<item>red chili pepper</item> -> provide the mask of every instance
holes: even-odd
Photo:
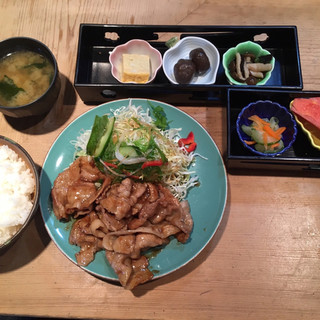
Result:
[[[188,134],[187,138],[183,138],[179,139],[178,144],[180,147],[184,147],[188,153],[189,153],[195,150],[197,146],[197,144],[194,140],[194,135],[192,131]]]
[[[142,168],[143,169],[147,168],[145,167],[156,166],[160,166],[164,163],[163,162],[162,160],[150,160],[152,161],[147,161],[143,163]]]
[[[125,174],[129,177],[133,179],[140,179],[140,177],[135,175],[132,175],[129,171],[125,170],[123,170],[124,174]]]
[[[119,167],[115,164],[107,162],[104,162],[105,165],[111,167],[116,168]]]

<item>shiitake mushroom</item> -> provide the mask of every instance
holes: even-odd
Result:
[[[190,59],[181,59],[175,64],[174,69],[174,74],[176,81],[180,84],[187,84],[191,82],[192,78],[196,75],[202,76],[207,72],[210,67],[210,63],[208,58],[205,52],[202,48],[197,48],[190,51],[189,56]]]
[[[205,74],[210,67],[210,63],[208,58],[205,52],[202,48],[196,48],[191,51],[189,55],[190,58],[194,63],[196,67],[196,73],[201,76],[201,75]]]
[[[190,82],[194,76],[196,69],[195,65],[193,61],[188,59],[181,59],[175,64],[174,69],[174,75],[177,82],[181,84],[186,84],[190,83]]]

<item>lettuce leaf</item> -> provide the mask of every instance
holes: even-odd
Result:
[[[155,126],[162,130],[166,130],[168,127],[170,122],[167,121],[167,118],[165,113],[162,107],[160,106],[154,106],[148,101],[149,104],[151,108],[154,119],[155,117],[154,124]]]

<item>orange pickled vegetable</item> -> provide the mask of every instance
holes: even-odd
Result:
[[[267,121],[261,118],[257,115],[253,115],[247,118],[253,122],[251,125],[253,128],[261,133],[263,140],[263,144],[267,150],[269,146],[269,149],[273,150],[278,147],[279,147],[280,143],[278,142],[280,141],[282,137],[282,133],[286,130],[286,127],[280,127],[280,128],[276,130],[272,130],[270,122]],[[244,141],[247,145],[252,145],[256,143],[258,143],[254,140],[250,141],[246,141],[248,140]],[[269,144],[273,141],[271,140],[275,140],[273,144]]]
[[[258,116],[257,115],[253,115],[248,118],[248,119],[258,124],[265,125],[270,125],[269,122],[268,122],[264,120]]]
[[[280,127],[279,129],[275,131],[276,133],[277,134],[281,136],[281,135],[286,129],[286,127]]]
[[[263,129],[266,133],[267,134],[272,137],[278,140],[282,139],[281,138],[281,133],[280,135],[276,133],[277,132],[273,130],[270,126],[271,125],[265,125],[264,124]]]
[[[252,145],[256,143],[254,140],[248,141],[249,140],[244,140],[244,142],[248,145]]]
[[[276,143],[271,145],[270,148],[273,150],[278,147],[279,147],[280,143],[278,142]]]

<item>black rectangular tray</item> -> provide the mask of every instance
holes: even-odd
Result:
[[[299,90],[303,89],[299,52],[297,30],[296,26],[186,26],[142,25],[114,25],[80,24],[76,67],[74,85],[82,100],[87,104],[94,104],[124,98],[149,98],[177,105],[207,105],[225,102],[227,89],[232,87],[227,80],[221,63],[223,54],[230,48],[241,42],[249,40],[257,42],[274,55],[276,63],[271,77],[266,86],[260,86],[259,89],[274,89]],[[144,39],[163,54],[167,49],[165,43],[172,35],[181,38],[188,36],[198,36],[207,39],[217,47],[220,55],[220,63],[215,85],[175,85],[170,83],[161,68],[153,82],[149,84],[122,84],[112,77],[108,54],[116,47],[132,39]],[[267,39],[263,41],[258,41],[256,36],[267,35]],[[247,88],[257,88],[257,86],[240,86]]]
[[[236,121],[241,109],[250,103],[260,100],[269,100],[276,102],[289,109],[290,102],[295,98],[306,98],[320,96],[320,92],[314,91],[297,91],[275,90],[265,90],[261,91],[255,90],[246,90],[228,89],[227,122],[227,144],[226,165],[230,173],[245,173],[266,172],[271,173],[276,171],[279,174],[287,174],[290,172],[311,176],[320,175],[320,150],[313,147],[307,136],[297,123],[298,133],[296,139],[291,148],[286,151],[280,156],[272,157],[263,157],[253,154],[242,145],[238,136],[236,129]]]

